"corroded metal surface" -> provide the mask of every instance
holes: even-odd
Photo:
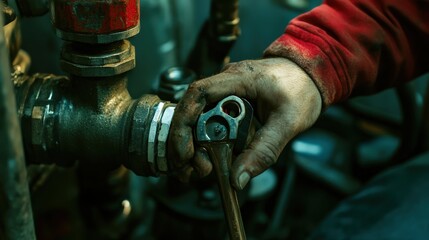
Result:
[[[109,1],[101,0],[54,0],[52,4],[53,9],[52,10],[53,24],[58,28],[64,31],[71,32],[101,34],[105,34],[127,30],[138,25],[139,21],[139,11],[140,1],[136,0],[113,0]]]
[[[123,74],[115,77],[86,79],[77,77],[70,78],[46,74],[37,74],[15,82],[15,88],[19,105],[19,110],[22,126],[25,132],[24,141],[29,163],[53,163],[63,166],[72,166],[77,159],[83,164],[99,168],[112,169],[122,164],[139,175],[153,176],[166,171],[167,165],[162,149],[163,143],[165,149],[165,133],[168,137],[169,126],[168,122],[173,118],[164,112],[168,109],[174,108],[174,104],[163,102],[155,95],[146,95],[139,99],[133,101],[126,88],[126,78]],[[160,109],[159,118],[155,118],[155,112],[160,103],[165,104],[165,108]],[[152,140],[149,139],[151,122],[156,129],[152,134]],[[158,159],[163,160],[158,167]],[[149,156],[154,157],[149,162]]]
[[[0,144],[0,225],[0,239],[35,239],[35,235],[30,198],[27,180],[25,162],[20,129],[16,112],[16,106],[10,74],[8,54],[6,46],[4,33],[1,29],[0,34]],[[0,26],[3,26],[3,16],[0,16]]]
[[[240,34],[240,30],[239,25],[240,21],[239,16],[239,0],[213,0],[211,3],[210,16],[208,20],[204,25],[200,32],[196,43],[187,60],[187,67],[195,71],[198,76],[210,76],[219,72],[229,60],[228,56],[230,51]]]
[[[126,40],[122,40],[113,43],[93,46],[94,45],[86,44],[66,43],[62,49],[60,62],[62,70],[74,75],[84,77],[104,77],[115,76],[129,71],[134,68],[136,63],[135,58],[135,47]]]
[[[106,43],[128,38],[138,33],[139,29],[140,5],[140,0],[113,0],[109,1],[101,0],[94,0],[90,1],[84,0],[53,0],[51,6],[51,15],[53,24],[57,30],[57,34],[63,39],[81,42],[96,43]]]
[[[211,6],[211,10],[209,23],[211,27],[212,34],[217,37],[222,41],[231,41],[235,40],[240,35],[239,22],[240,22],[239,15],[239,0],[213,0]]]

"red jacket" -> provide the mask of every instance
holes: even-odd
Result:
[[[412,79],[424,73],[429,71],[429,0],[326,0],[322,5],[305,14],[293,19],[287,27],[284,34],[271,44],[264,54],[268,56],[282,56],[292,60],[303,68],[313,79],[321,92],[325,105],[329,105],[347,98],[352,95],[371,93]]]

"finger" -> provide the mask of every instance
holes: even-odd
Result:
[[[231,182],[236,189],[242,190],[247,184],[250,179],[258,175],[277,162],[278,157],[289,140],[295,135],[294,130],[284,125],[285,120],[276,116],[282,115],[274,113],[267,121],[263,127],[257,131],[253,139],[246,150],[241,154],[237,158],[233,163],[231,170]]]
[[[193,127],[198,118],[200,114],[203,110],[206,104],[205,100],[203,96],[204,94],[200,92],[193,91],[190,93],[185,95],[184,99],[177,105],[170,130],[169,145],[170,156],[172,156],[172,163],[173,167],[180,169],[188,163],[192,159],[194,155],[193,132]]]
[[[256,99],[257,95],[257,91],[256,86],[257,82],[253,80],[253,76],[247,72],[242,72],[238,73],[232,72],[224,72],[215,76],[207,78],[202,82],[200,88],[201,86],[205,91],[207,103],[215,103],[221,100],[226,97],[233,95],[251,100]]]
[[[200,177],[204,177],[211,173],[213,167],[207,152],[206,149],[202,148],[198,148],[195,153],[195,155],[193,161],[193,166],[195,171],[198,175]]]

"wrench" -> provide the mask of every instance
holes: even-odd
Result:
[[[245,240],[246,238],[239,205],[235,189],[231,186],[230,179],[230,171],[234,146],[239,136],[245,139],[243,132],[247,132],[253,114],[253,110],[251,106],[247,101],[235,96],[229,96],[221,101],[212,109],[200,115],[197,123],[196,136],[198,143],[207,150],[217,177],[218,184],[223,206],[225,216],[229,231],[230,240]],[[244,143],[239,143],[239,148],[244,148]],[[242,122],[246,123],[244,127],[239,127]],[[234,149],[240,151],[243,149]]]

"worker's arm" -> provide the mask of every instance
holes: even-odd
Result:
[[[237,188],[241,188],[253,177],[257,175],[274,163],[289,140],[315,122],[320,112],[322,103],[326,106],[347,98],[352,94],[369,93],[409,80],[429,69],[429,64],[426,58],[429,52],[429,1],[423,0],[347,0],[328,0],[319,7],[293,20],[282,35],[265,52],[265,57],[277,57],[253,61],[245,61],[231,65],[222,73],[194,83],[178,106],[174,117],[169,140],[171,166],[175,168],[180,178],[186,180],[193,171],[206,176],[211,170],[211,165],[203,149],[196,149],[193,143],[192,129],[199,115],[207,104],[212,103],[232,94],[249,99],[255,104],[257,116],[263,124],[261,129],[257,132],[249,146],[235,161],[232,168],[232,182]]]
[[[320,6],[292,20],[284,32],[265,52],[265,56],[282,56],[295,62],[307,72],[316,83],[323,96],[324,102],[326,106],[345,99],[352,95],[368,94],[408,81],[429,70],[429,0],[423,0],[327,0]]]

